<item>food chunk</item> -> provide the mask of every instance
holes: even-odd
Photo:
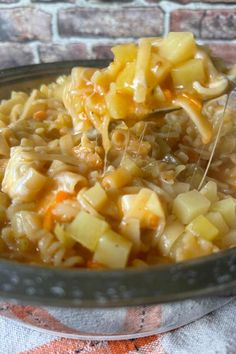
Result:
[[[134,62],[129,62],[131,63],[127,63],[125,67],[120,73],[117,78],[116,83],[117,92],[120,93],[122,93],[133,94],[134,90],[133,85],[134,75],[135,77],[136,63]]]
[[[204,239],[209,241],[213,241],[219,235],[219,231],[214,224],[211,223],[205,216],[201,215],[198,216],[185,228],[193,234]]]
[[[117,92],[115,84],[112,84],[108,93],[105,98],[106,100],[107,107],[110,115],[113,119],[123,119],[128,115],[129,107],[129,102],[126,96],[121,94],[122,93]]]
[[[175,88],[180,89],[192,89],[192,86],[193,82],[197,81],[201,83],[202,84],[205,82],[206,78],[203,61],[202,59],[192,59],[176,67],[171,70],[171,74],[173,82]]]
[[[218,200],[217,189],[217,184],[215,182],[211,181],[209,181],[200,191],[200,193],[206,197],[211,202],[216,202]]]
[[[97,182],[94,186],[88,189],[83,195],[94,208],[99,211],[106,203],[108,199],[107,195],[105,191],[100,184],[100,183]]]
[[[132,245],[132,243],[120,235],[115,232],[111,230],[107,230],[99,239],[97,247],[94,256],[93,260],[106,266],[110,268],[123,268],[126,266]]]
[[[168,255],[173,244],[177,239],[184,231],[185,228],[184,227],[179,221],[175,220],[166,226],[162,234],[158,240],[157,245],[158,243],[158,248],[164,256],[167,256]]]
[[[70,234],[74,239],[86,248],[91,251],[95,251],[98,241],[101,236],[109,227],[108,223],[92,215],[91,215],[84,211],[81,211],[73,221],[66,229],[66,232]]]
[[[188,231],[186,231],[178,237],[178,238],[173,245],[171,249],[170,254],[171,258],[175,260],[177,262],[186,260],[211,254],[218,251],[218,248],[212,244],[213,243],[203,239],[195,236],[191,233]]]
[[[121,198],[122,211],[123,211],[125,218],[135,218],[139,220],[141,227],[146,228],[155,229],[161,221],[165,220],[165,212],[162,204],[157,194],[146,188],[142,188],[137,195],[126,195]]]
[[[223,217],[220,212],[213,212],[211,211],[206,214],[206,218],[214,225],[215,225],[218,230],[219,230],[220,234],[221,235],[222,235],[226,234],[229,230],[229,228]]]
[[[124,44],[115,46],[111,49],[114,55],[114,59],[120,63],[125,64],[128,62],[134,61],[136,58],[138,49],[136,45],[132,43],[127,43],[129,44]]]
[[[175,198],[173,205],[173,212],[176,216],[183,224],[187,224],[193,220],[193,219],[199,215],[204,214],[207,212],[210,207],[210,201],[204,196],[199,192],[195,190],[193,190],[188,192],[180,194]]]
[[[173,65],[177,65],[183,62],[193,58],[196,52],[196,46],[193,35],[191,32],[170,32],[164,39],[160,46],[159,51],[160,56],[170,61]]]
[[[212,206],[211,209],[213,211],[217,211],[221,213],[224,219],[229,226],[235,226],[236,221],[235,208],[235,203],[232,197],[215,202]]]

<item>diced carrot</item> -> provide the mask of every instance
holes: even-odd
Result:
[[[67,192],[63,191],[59,191],[56,195],[55,200],[55,204],[57,204],[61,202],[66,199],[70,199],[74,197],[74,194]]]
[[[35,112],[33,115],[33,119],[40,121],[44,120],[47,116],[47,113],[44,111],[40,111],[42,110]]]
[[[52,212],[56,205],[67,199],[70,199],[74,197],[74,194],[63,191],[59,191],[56,195],[54,199],[48,207],[44,215],[43,222],[43,228],[47,230],[47,231],[51,231],[53,227],[53,224],[55,217]]]

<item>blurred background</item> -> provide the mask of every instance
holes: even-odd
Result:
[[[74,59],[95,58],[106,58],[110,56],[110,47],[116,43],[127,42],[142,36],[160,36],[170,31],[192,31],[200,42],[209,43],[215,55],[220,56],[230,63],[236,62],[236,0],[206,1],[185,0],[179,1],[133,0],[124,1],[80,0],[59,1],[41,0],[0,0],[0,68],[10,67],[41,62],[49,62]]]

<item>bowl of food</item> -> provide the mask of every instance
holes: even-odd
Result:
[[[136,44],[119,45],[113,48],[114,60],[110,63],[103,61],[84,61],[42,64],[0,71],[0,142],[1,168],[0,217],[1,227],[0,250],[1,259],[0,278],[1,314],[43,330],[51,330],[66,336],[85,338],[108,338],[113,339],[135,337],[163,332],[194,320],[228,302],[235,289],[236,275],[236,232],[235,197],[236,176],[235,107],[232,103],[226,107],[228,95],[236,76],[235,66],[230,68],[211,57],[208,48],[196,44],[192,33],[170,33],[164,38],[143,38]]]

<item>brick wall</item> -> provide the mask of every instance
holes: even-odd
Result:
[[[110,48],[113,44],[126,41],[127,42],[141,36],[157,36],[165,34],[170,30],[182,31],[193,31],[198,40],[203,43],[210,43],[215,54],[219,55],[229,62],[236,62],[236,0],[206,1],[186,0],[176,1],[138,0],[71,0],[67,1],[39,0],[0,0],[0,68],[32,63],[49,62],[60,60],[88,58],[105,58],[110,56]]]

